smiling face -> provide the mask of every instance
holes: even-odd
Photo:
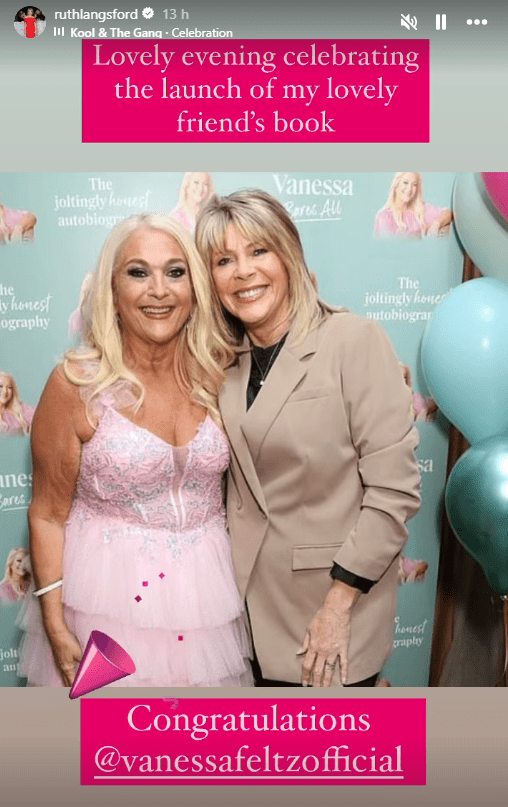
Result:
[[[210,190],[210,181],[207,173],[198,172],[194,172],[190,175],[187,192],[187,199],[191,204],[198,205],[206,199]]]
[[[411,172],[404,172],[400,178],[395,193],[396,202],[401,205],[408,206],[415,198],[418,191],[418,178],[416,174]]]
[[[9,376],[0,373],[0,406],[5,407],[8,405],[12,398],[13,392],[13,387],[12,382]]]
[[[17,552],[12,561],[11,566],[11,572],[13,576],[21,577],[24,573],[24,563],[25,553],[21,551]]]
[[[248,334],[256,344],[267,345],[275,344],[289,328],[289,280],[286,268],[276,253],[261,242],[253,241],[243,236],[234,224],[230,224],[225,235],[224,250],[214,253],[212,261],[212,270],[214,283],[219,297],[223,306],[242,322]]]
[[[177,241],[169,234],[161,230],[144,228],[136,231],[127,239],[121,251],[113,277],[113,295],[119,318],[123,342],[134,348],[141,343],[157,346],[167,345],[177,338],[190,315],[193,299],[190,275],[186,258]]]

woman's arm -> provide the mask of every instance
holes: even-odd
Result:
[[[26,212],[22,219],[12,229],[10,237],[12,242],[18,241],[27,233],[32,232],[38,219],[36,217],[32,212]]]
[[[333,560],[355,574],[370,580],[378,580],[401,550],[407,538],[406,520],[418,511],[420,503],[420,478],[414,451],[418,444],[418,434],[413,421],[412,395],[400,372],[400,366],[386,333],[374,321],[356,318],[344,351],[342,365],[342,385],[345,404],[349,413],[350,435],[358,456],[358,471],[363,487],[363,497],[358,520]]]
[[[453,213],[451,209],[445,208],[444,209],[436,208],[435,218],[430,224],[427,229],[427,236],[442,234],[448,230],[453,219]]]
[[[69,514],[74,490],[79,470],[82,442],[79,435],[80,413],[79,391],[65,378],[61,369],[57,368],[52,374],[41,397],[32,425],[33,495],[28,514],[32,566],[37,590],[62,579],[62,562],[64,538],[63,528]],[[65,686],[71,686],[75,675],[75,666],[81,657],[81,647],[64,623],[61,587],[42,595],[39,599],[44,627],[52,649],[56,664]]]
[[[451,209],[446,209],[442,214],[439,219],[439,229],[447,228],[451,223],[453,219],[453,213]]]
[[[384,332],[373,322],[356,317],[349,319],[349,331],[345,336],[342,360],[342,385],[345,405],[349,415],[351,439],[358,454],[358,472],[365,490],[358,519],[335,558],[335,562],[353,574],[370,581],[378,581],[400,551],[407,537],[405,520],[419,508],[419,474],[414,454],[418,436],[413,424],[411,392],[405,385],[398,361]],[[335,664],[339,663],[342,684],[346,682],[350,618],[355,603],[361,595],[360,591],[340,581],[334,581],[323,605],[310,624],[301,653],[305,652],[302,683],[325,687],[330,684]]]

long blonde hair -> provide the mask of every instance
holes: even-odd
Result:
[[[16,382],[12,375],[4,371],[0,371],[0,378],[3,377],[9,379],[12,387],[12,392],[11,397],[5,406],[4,411],[10,411],[17,419],[22,429],[24,434],[29,434],[30,426],[27,422],[24,415],[20,398]],[[7,427],[2,418],[2,414],[0,411],[0,431],[4,431]]]
[[[192,172],[185,172],[180,188],[178,202],[178,207],[182,207],[186,210],[188,192],[193,176],[197,173],[203,173],[208,178],[209,190],[205,199],[201,202],[201,206],[204,206],[210,197],[215,194],[215,189],[212,177],[209,172],[198,172],[194,171]]]
[[[13,570],[13,566],[16,555],[22,554],[25,558],[29,556],[29,551],[21,547],[16,547],[11,549],[6,561],[4,578],[0,581],[0,585],[5,583],[9,583],[20,600],[24,595],[31,576],[29,571],[25,569],[22,575],[18,577],[14,577]],[[25,584],[25,588],[23,588],[23,584]]]
[[[398,231],[402,234],[408,228],[403,219],[403,212],[397,204],[396,199],[397,190],[404,175],[408,173],[412,173],[415,177],[417,182],[417,190],[414,199],[411,200],[406,209],[410,211],[415,217],[419,225],[421,235],[425,235],[426,230],[425,219],[425,209],[423,197],[423,181],[420,173],[416,172],[398,172],[394,176],[390,188],[386,205],[384,209],[390,210],[396,223]]]
[[[142,405],[146,392],[141,382],[123,362],[123,343],[113,296],[113,275],[123,248],[128,238],[139,229],[153,229],[165,232],[176,240],[187,261],[193,293],[193,300],[190,319],[179,335],[175,355],[177,377],[181,385],[196,401],[205,406],[215,420],[219,423],[218,392],[224,377],[224,369],[232,361],[232,350],[221,335],[210,306],[211,282],[189,234],[185,228],[165,213],[146,213],[130,217],[118,223],[105,241],[95,270],[86,284],[80,309],[83,345],[66,353],[63,365],[65,375],[74,385],[91,387],[88,397],[87,416],[91,423],[90,412],[94,401],[107,389],[120,381],[127,382],[137,393],[136,410]],[[92,376],[82,370],[91,364],[97,369]]]
[[[297,228],[284,207],[276,198],[261,190],[242,190],[225,197],[213,197],[200,213],[197,220],[195,235],[196,246],[211,274],[214,254],[225,251],[225,241],[227,229],[231,224],[235,225],[244,237],[266,246],[276,254],[287,270],[289,282],[289,318],[292,325],[292,336],[295,342],[304,338],[306,334],[322,320],[325,315],[323,306],[319,300],[315,281],[306,264],[302,245]],[[238,342],[244,330],[240,322],[226,312],[221,304],[214,286],[212,302],[217,320],[221,323],[224,334],[229,341]]]

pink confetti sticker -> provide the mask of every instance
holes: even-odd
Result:
[[[145,588],[146,587],[149,585],[149,581],[143,581],[142,584]]]
[[[137,595],[134,599],[138,602],[140,602],[142,600],[141,596]]]
[[[179,703],[177,698],[173,698],[172,697],[168,698],[163,698],[163,701],[171,703],[171,709],[173,710],[177,708]]]

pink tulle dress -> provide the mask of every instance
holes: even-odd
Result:
[[[229,462],[228,443],[218,426],[208,415],[188,446],[175,447],[121,415],[106,395],[98,426],[91,440],[83,445],[80,470],[73,504],[65,530],[63,577],[64,621],[84,648],[92,630],[98,629],[115,639],[132,657],[137,672],[111,685],[115,686],[196,687],[252,686],[248,640],[242,614],[242,605],[235,582],[221,493],[221,477]],[[21,644],[18,674],[36,686],[62,686],[41,622],[40,609],[35,597],[27,595],[17,624],[26,632]]]

